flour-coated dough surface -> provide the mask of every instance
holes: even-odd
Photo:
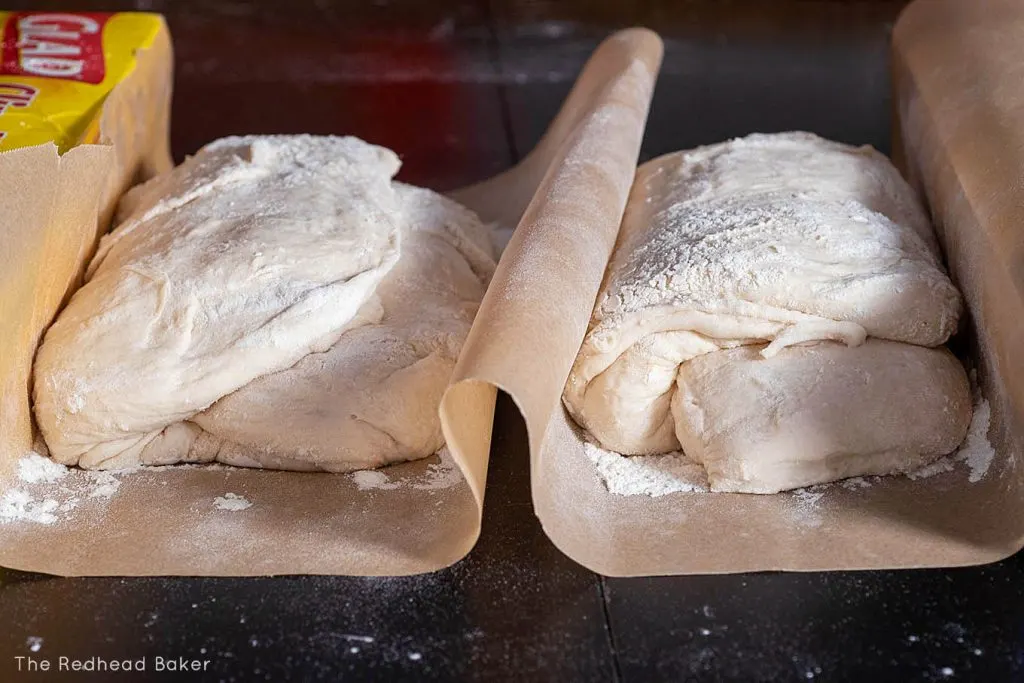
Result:
[[[215,141],[173,171],[131,191],[121,202],[119,226],[104,239],[83,285],[47,333],[36,359],[34,394],[37,421],[54,459],[95,469],[212,460],[235,464],[293,469],[343,471],[431,455],[441,444],[436,405],[494,266],[494,252],[486,230],[473,213],[438,195],[392,181],[400,162],[391,151],[351,138],[301,136],[255,136]]]
[[[927,218],[912,192],[886,158],[869,148],[853,148],[803,133],[753,136],[654,159],[640,167],[618,240],[587,333],[565,388],[564,402],[574,419],[609,449],[626,454],[664,453],[680,448],[669,410],[679,367],[696,356],[716,350],[769,341],[762,354],[768,358],[790,345],[833,339],[857,346],[869,336],[926,346],[940,346],[955,331],[961,308],[960,296],[943,270]]]

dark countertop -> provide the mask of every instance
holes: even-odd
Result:
[[[566,559],[548,542],[531,510],[525,430],[510,401],[499,402],[481,541],[465,560],[436,574],[407,578],[289,577],[250,579],[64,579],[0,570],[0,680],[219,680],[834,681],[1024,681],[1024,565],[1019,556],[988,567],[946,570],[603,579]],[[219,135],[248,132],[351,133],[400,150],[405,162],[401,179],[446,190],[504,169],[531,147],[557,109],[585,57],[601,37],[618,27],[643,23],[666,38],[666,58],[644,144],[643,157],[759,130],[806,129],[844,141],[889,146],[888,30],[902,2],[824,0],[555,3],[518,0],[377,0],[371,3],[186,1],[90,2],[12,2],[15,7],[150,9],[167,13],[178,51],[173,144],[178,158]],[[16,671],[18,656],[148,660],[146,673],[51,675]],[[206,673],[163,674],[153,671],[156,657],[210,660]]]

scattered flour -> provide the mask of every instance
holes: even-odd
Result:
[[[122,483],[114,473],[70,469],[33,451],[18,460],[16,470],[16,484],[0,493],[0,524],[22,522],[50,525],[59,522],[66,513],[71,513],[86,499],[110,499],[117,491]]]
[[[357,486],[360,491],[379,489],[389,490],[398,488],[402,484],[399,482],[392,482],[385,472],[377,470],[361,470],[352,473],[352,477]]]
[[[830,484],[820,484],[803,488],[795,489],[789,492],[794,505],[789,508],[789,512],[796,523],[801,527],[814,528],[820,527],[823,522],[818,504],[824,496],[826,491]]]
[[[796,489],[791,492],[793,498],[803,507],[812,507],[816,505],[824,495],[824,488],[828,485],[817,485],[815,486]]]
[[[964,441],[957,451],[905,476],[915,480],[926,478],[954,470],[957,464],[964,463],[969,470],[968,479],[969,483],[978,483],[987,473],[996,454],[988,439],[988,433],[991,417],[991,408],[987,400],[981,399],[975,403],[973,416]]]
[[[116,493],[121,484],[120,480],[108,472],[89,472],[89,477],[93,484],[93,487],[89,493],[89,498],[110,498]]]
[[[66,467],[32,451],[17,461],[15,480],[9,488],[3,489],[4,483],[0,481],[0,524],[21,522],[48,525],[56,524],[69,516],[87,500],[101,503],[114,497],[122,486],[122,477],[137,473],[168,469],[233,469],[225,465],[185,464],[160,467],[142,467],[113,471],[89,471]],[[405,486],[420,490],[432,491],[450,488],[464,482],[463,476],[446,447],[438,452],[437,462],[430,463],[424,472],[414,477],[392,481],[386,472],[378,470],[361,471],[351,474],[359,490],[382,489],[395,489]],[[250,508],[254,504],[239,494],[227,493],[214,499],[212,504],[215,509],[236,512]]]
[[[988,439],[988,434],[991,417],[991,409],[987,400],[981,400],[977,405],[964,443],[957,452],[956,457],[967,464],[970,470],[968,479],[972,484],[980,481],[987,473],[996,453]]]
[[[61,504],[55,499],[36,500],[29,493],[21,489],[10,489],[0,499],[0,522],[25,521],[43,524],[52,524],[57,521],[56,513]]]
[[[20,459],[17,468],[19,480],[26,483],[53,483],[63,478],[68,472],[67,468],[33,451]]]
[[[588,441],[584,446],[587,457],[595,464],[609,492],[621,495],[646,495],[654,497],[680,492],[704,492],[708,491],[706,475],[703,467],[689,459],[680,452],[662,455],[626,457],[614,452],[606,450]]]
[[[945,456],[915,471],[906,473],[906,477],[912,480],[916,480],[928,478],[951,471],[955,468],[954,460],[949,456]]]
[[[177,463],[169,465],[137,465],[128,468],[112,471],[119,475],[143,472],[155,472],[168,470],[199,469],[206,471],[213,470],[237,470],[237,466],[223,464],[216,462],[192,462],[188,463]]]
[[[352,478],[359,491],[376,490],[392,490],[407,486],[414,489],[432,491],[446,489],[464,482],[464,478],[446,446],[437,452],[438,462],[429,464],[424,474],[404,479],[392,480],[385,470],[362,470],[351,473]]]
[[[863,488],[868,488],[873,485],[872,481],[865,477],[855,477],[847,479],[838,482],[842,488],[853,491]]]
[[[43,638],[38,636],[29,636],[26,640],[26,645],[30,651],[34,653],[39,652],[42,647],[43,642]]]
[[[216,497],[213,502],[213,506],[218,509],[222,510],[235,512],[244,510],[252,507],[252,502],[240,495],[230,492],[221,497]]]
[[[433,490],[446,489],[465,481],[462,472],[455,462],[446,445],[438,453],[439,462],[428,465],[427,472],[423,475],[412,480],[410,484],[414,489],[425,490]]]

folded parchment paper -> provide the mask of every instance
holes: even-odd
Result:
[[[233,575],[307,574],[402,575],[436,570],[463,558],[478,538],[496,391],[486,383],[460,383],[445,397],[445,424],[457,426],[460,441],[471,436],[475,448],[454,449],[452,461],[434,458],[375,471],[350,474],[276,472],[222,467],[171,467],[110,474],[54,469],[41,459],[22,460],[31,447],[27,385],[28,367],[37,341],[94,245],[98,226],[107,225],[110,203],[102,184],[113,157],[141,178],[167,167],[166,121],[139,131],[131,106],[167,103],[170,54],[168,42],[143,53],[135,75],[108,98],[103,122],[110,123],[105,145],[82,145],[59,158],[51,147],[15,151],[17,165],[0,156],[0,239],[12,241],[10,250],[2,254],[17,271],[0,286],[0,308],[6,321],[16,320],[26,333],[0,338],[0,376],[5,390],[0,450],[0,566],[65,575]],[[545,139],[520,165],[497,177],[453,194],[488,220],[514,227],[529,203],[533,217],[563,202],[578,202],[580,177],[601,192],[590,211],[595,220],[614,221],[634,168],[661,43],[650,31],[634,30],[614,35],[596,51]],[[611,172],[577,143],[597,140],[616,167]],[[64,181],[76,163],[88,166],[91,183]],[[129,164],[135,149],[153,151],[160,164]],[[25,231],[23,216],[44,216],[50,210],[60,215]],[[34,186],[26,178],[62,178],[55,188]],[[500,356],[506,346],[496,329],[488,334],[500,342],[492,351]],[[501,317],[485,305],[480,316],[489,322]],[[545,191],[560,194],[533,200],[543,178]],[[607,257],[610,241],[602,246],[595,263]],[[157,86],[162,99],[143,89]],[[613,226],[606,224],[597,229],[607,235]],[[163,65],[162,80],[152,71]]]
[[[146,47],[134,50],[134,69],[118,82],[103,101],[96,144],[81,144],[60,155],[54,142],[0,152],[0,374],[0,476],[10,471],[11,461],[32,446],[27,384],[36,343],[64,299],[77,287],[83,266],[93,253],[100,228],[108,224],[119,196],[132,184],[171,167],[168,132],[172,63],[170,37],[159,15],[113,14],[111,22],[122,19],[120,37],[127,42],[127,33]],[[47,83],[47,107],[57,106],[53,101],[71,98],[58,124],[37,120],[37,127],[57,131],[72,117],[86,119],[86,104],[69,96],[58,79]],[[0,77],[0,96],[19,91],[18,76]],[[34,113],[32,98],[24,108],[16,108],[1,96],[0,111]],[[122,60],[136,43],[110,46]],[[26,13],[49,26],[46,13]],[[7,125],[26,125],[27,121],[18,119]],[[102,93],[103,83],[93,83]]]
[[[584,334],[622,214],[644,116],[621,117],[613,130],[599,126],[608,107],[625,107],[625,93],[595,104],[590,124],[581,126],[524,215],[487,295],[442,410],[449,443],[470,460],[487,448],[485,425],[458,419],[473,395],[497,386],[511,394],[525,418],[529,433],[534,506],[547,534],[569,557],[600,573],[616,576],[969,565],[1000,559],[1022,547],[1024,500],[1016,467],[1021,451],[1024,364],[1013,366],[1012,350],[1024,348],[1024,251],[1019,224],[1024,217],[1018,192],[1024,149],[1024,7],[1018,0],[919,2],[908,10],[896,30],[895,57],[899,73],[902,126],[915,177],[933,206],[956,281],[964,291],[977,326],[964,330],[994,415],[989,436],[998,451],[984,477],[972,484],[967,466],[916,481],[902,476],[874,479],[866,486],[839,486],[767,496],[731,494],[675,493],[655,498],[609,494],[560,402],[561,390]],[[637,78],[623,93],[649,87]]]

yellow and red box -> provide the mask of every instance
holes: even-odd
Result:
[[[80,284],[84,268],[109,224],[119,197],[129,186],[170,168],[169,121],[173,63],[170,37],[162,17],[153,13],[0,12],[0,332],[0,474],[12,467],[14,454],[28,452],[33,436],[28,388],[32,359],[40,337],[60,307]]]
[[[99,139],[99,121],[103,103],[113,88],[135,68],[137,51],[149,49],[165,28],[162,16],[143,13],[103,13],[31,12],[0,12],[0,152],[53,141],[62,152],[82,143],[96,143]]]

